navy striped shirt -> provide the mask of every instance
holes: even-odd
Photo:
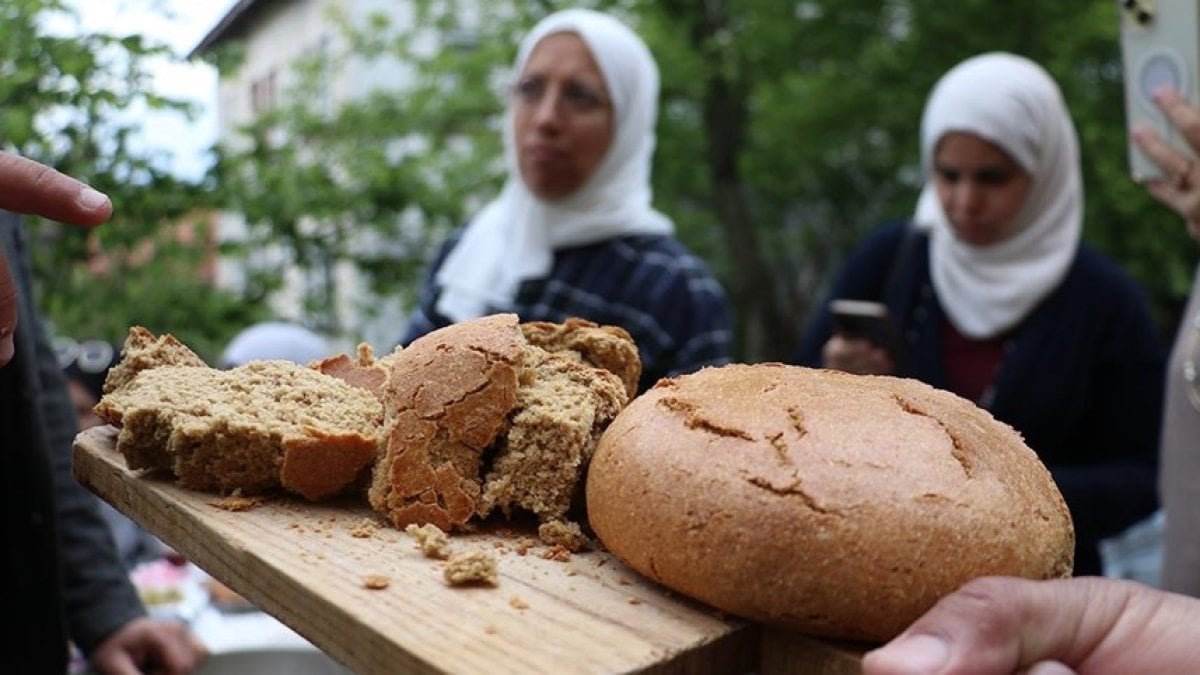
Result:
[[[663,236],[629,236],[555,252],[552,269],[547,277],[522,281],[513,307],[491,310],[516,313],[522,321],[548,321],[560,323],[573,316],[603,324],[620,326],[630,333],[638,347],[643,367],[640,388],[643,392],[661,378],[691,372],[704,366],[728,364],[732,356],[732,318],[727,296],[709,268],[674,238]],[[441,289],[436,280],[436,273],[457,240],[457,235],[442,247],[428,271],[417,307],[401,340],[402,345],[452,322],[437,312],[436,305]]]

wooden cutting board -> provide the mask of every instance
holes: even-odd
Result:
[[[424,557],[409,536],[387,525],[362,502],[311,503],[299,498],[272,496],[245,512],[221,508],[219,496],[179,488],[167,474],[130,471],[115,449],[116,430],[105,425],[79,434],[74,445],[74,473],[80,482],[212,575],[358,673],[608,673],[631,672],[715,674],[738,673],[859,673],[859,653],[821,641],[728,617],[644,579],[604,551],[574,554],[564,561],[541,557],[547,551],[531,532],[507,531],[452,536],[454,551],[486,550],[497,560],[500,579],[497,587],[450,587],[443,581],[441,561]],[[386,579],[386,589],[367,589],[368,578]]]

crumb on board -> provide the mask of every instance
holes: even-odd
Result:
[[[473,584],[484,584],[494,586],[498,584],[498,574],[496,560],[490,553],[480,550],[476,550],[452,556],[445,564],[443,570],[444,579],[449,585],[454,586]]]
[[[236,492],[216,500],[209,502],[210,505],[227,511],[236,512],[247,511],[257,507],[264,502],[262,498],[253,496],[249,497],[241,495],[240,492]]]
[[[448,535],[434,524],[430,523],[423,525],[409,524],[404,531],[413,538],[424,555],[430,558],[445,559],[449,557],[452,552],[449,542]]]
[[[522,598],[518,596],[514,595],[509,598],[509,605],[514,608],[519,610],[523,610],[529,608],[529,604]]]
[[[571,558],[571,553],[568,549],[561,545],[552,545],[542,552],[541,557],[544,559],[560,562],[568,562]]]
[[[617,578],[617,583],[620,585],[632,585],[633,582],[627,577],[622,576]]]
[[[633,605],[639,605],[643,602],[640,598],[633,596],[629,596],[627,599],[628,604]]]
[[[364,588],[375,590],[379,590],[386,589],[390,584],[390,578],[384,575],[376,574],[370,574],[363,577],[362,582]]]
[[[489,635],[493,635],[499,632],[496,626],[489,624],[484,627],[484,632]]]
[[[374,536],[378,530],[377,524],[369,518],[363,518],[360,522],[355,525],[350,531],[351,536],[355,538],[370,538]]]
[[[535,541],[527,537],[523,537],[518,539],[515,545],[515,550],[518,555],[523,556],[527,555],[530,549],[535,545]]]
[[[542,543],[548,546],[559,546],[572,553],[576,553],[588,550],[590,546],[589,541],[577,523],[560,520],[552,520],[540,524],[538,528],[538,536]]]

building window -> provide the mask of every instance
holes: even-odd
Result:
[[[272,109],[276,102],[276,70],[271,70],[268,74],[251,83],[251,112],[256,115],[264,113]]]

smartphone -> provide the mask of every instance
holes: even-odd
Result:
[[[835,299],[830,302],[829,309],[835,333],[847,339],[863,339],[894,354],[896,346],[896,331],[890,319],[887,307],[883,303],[851,299]]]
[[[1152,128],[1169,144],[1187,157],[1195,157],[1194,152],[1153,101],[1152,94],[1161,87],[1170,86],[1193,105],[1200,105],[1200,95],[1197,90],[1197,73],[1200,63],[1200,2],[1196,0],[1116,0],[1120,19],[1120,35],[1124,83],[1127,132],[1136,127]],[[1162,176],[1162,170],[1128,138],[1128,157],[1130,174],[1136,182]]]

